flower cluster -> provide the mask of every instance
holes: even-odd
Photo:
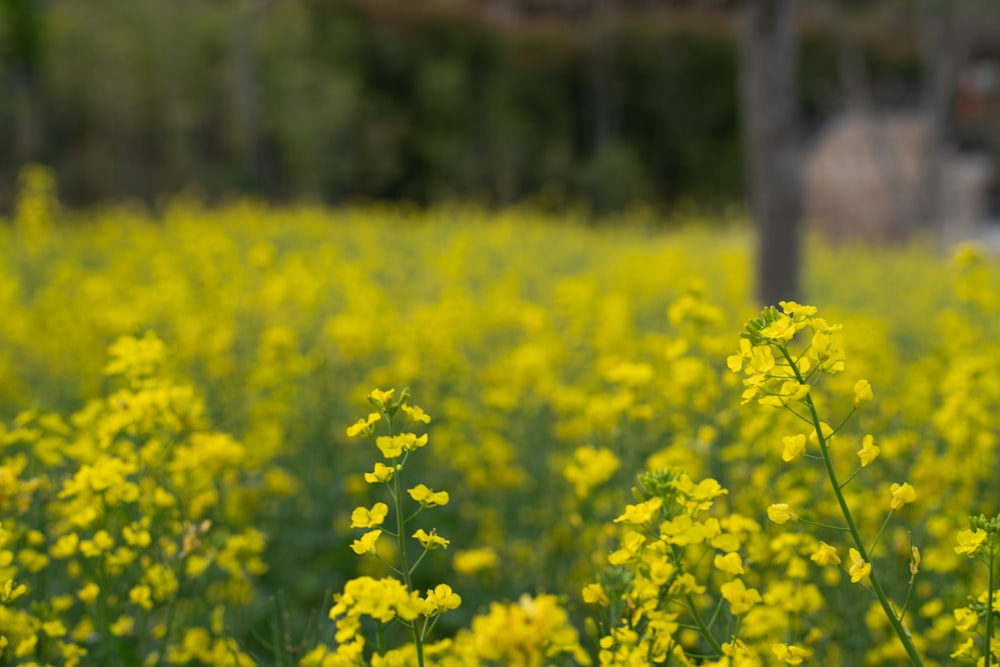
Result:
[[[262,557],[267,542],[258,529],[234,520],[234,498],[246,500],[261,468],[247,465],[244,446],[229,436],[209,429],[202,401],[190,386],[175,382],[166,374],[164,345],[150,333],[118,340],[111,346],[107,374],[124,385],[64,420],[56,413],[24,412],[2,436],[0,467],[0,510],[4,518],[0,532],[0,652],[13,664],[111,664],[133,659],[148,664],[199,660],[205,664],[249,665],[253,662],[226,630],[226,607],[251,601],[253,580],[268,569]]]
[[[868,379],[857,380],[853,386],[850,410],[836,429],[820,419],[813,389],[823,375],[836,375],[845,370],[845,355],[833,335],[842,328],[818,317],[818,308],[782,301],[779,308],[766,307],[759,317],[747,322],[740,341],[740,352],[727,358],[730,371],[745,373],[743,399],[744,404],[756,398],[760,404],[784,409],[808,425],[808,432],[783,437],[782,460],[788,463],[807,456],[822,465],[832,492],[840,509],[842,525],[829,525],[808,520],[789,503],[773,503],[767,509],[769,520],[780,525],[792,520],[812,524],[822,529],[839,531],[852,541],[846,570],[852,583],[870,586],[908,658],[916,664],[923,664],[910,632],[902,625],[907,603],[900,609],[889,600],[873,569],[872,556],[893,513],[918,499],[914,487],[907,482],[891,484],[886,519],[871,542],[863,538],[845,493],[845,486],[876,459],[880,452],[871,435],[866,435],[857,454],[859,462],[848,478],[841,483],[838,475],[832,440],[859,408],[875,397]],[[843,566],[834,546],[820,541],[820,548],[810,557],[815,563],[828,566]],[[913,545],[910,578],[906,601],[910,598],[920,559],[919,550]],[[805,329],[812,333],[802,349],[793,348],[793,339]]]
[[[303,665],[352,665],[369,656],[374,663],[392,664],[381,626],[396,620],[411,631],[412,645],[395,653],[411,651],[419,664],[423,666],[425,642],[441,614],[459,607],[461,599],[448,584],[439,584],[422,597],[413,584],[413,573],[427,553],[438,548],[446,549],[451,543],[433,529],[418,528],[410,535],[413,520],[425,509],[447,505],[450,499],[447,491],[435,491],[420,483],[405,491],[416,507],[411,509],[404,500],[402,479],[411,453],[427,445],[429,435],[395,431],[396,421],[400,415],[405,426],[426,425],[432,420],[420,407],[409,403],[409,390],[403,390],[397,398],[395,389],[386,390],[374,389],[367,398],[374,411],[347,428],[348,437],[372,437],[378,424],[385,424],[387,435],[378,436],[375,443],[384,460],[376,462],[373,471],[363,476],[368,485],[383,485],[392,504],[392,525],[385,525],[390,513],[390,505],[378,501],[370,507],[356,507],[351,515],[351,527],[366,530],[350,547],[358,555],[371,554],[384,563],[394,575],[379,580],[366,576],[349,580],[342,593],[336,593],[329,617],[336,622],[335,649],[320,644],[303,660]],[[379,628],[373,655],[365,656],[366,642],[361,621],[362,617],[373,619]],[[383,536],[392,537],[399,563],[389,562],[379,554],[379,541]],[[411,559],[407,537],[418,542],[422,551],[418,557]]]

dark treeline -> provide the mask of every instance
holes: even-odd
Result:
[[[399,199],[424,203],[445,198],[475,199],[501,205],[529,197],[586,202],[602,211],[641,201],[670,204],[683,200],[726,202],[741,198],[742,184],[735,59],[730,18],[723,9],[665,7],[638,9],[626,3],[591,3],[587,12],[518,12],[503,3],[317,0],[0,0],[0,77],[5,91],[0,100],[0,210],[9,208],[19,166],[40,161],[56,169],[62,198],[74,204],[131,197],[153,202],[160,195],[196,185],[210,196],[246,193],[279,200],[304,197],[336,203],[365,197]],[[828,108],[837,86],[832,41],[818,31],[804,41],[805,103],[816,111]],[[896,68],[905,80],[914,62],[906,46],[899,52],[887,48],[875,67]]]

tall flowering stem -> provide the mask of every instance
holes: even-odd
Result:
[[[335,596],[335,603],[330,615],[338,624],[336,656],[355,662],[364,652],[365,642],[360,633],[360,616],[371,616],[376,622],[376,652],[379,664],[396,664],[410,648],[419,667],[423,667],[425,642],[441,613],[458,607],[462,599],[446,584],[440,584],[423,597],[414,589],[412,574],[429,550],[448,548],[449,542],[432,528],[429,532],[421,528],[410,534],[412,520],[425,509],[446,505],[450,500],[446,491],[433,491],[423,484],[404,489],[410,500],[405,502],[401,476],[411,453],[427,444],[429,436],[403,431],[398,433],[393,423],[398,413],[404,416],[406,425],[427,424],[431,419],[420,407],[409,404],[409,391],[404,389],[398,397],[393,389],[384,390],[374,389],[367,399],[375,411],[346,429],[349,437],[372,437],[379,421],[384,423],[388,435],[376,437],[375,442],[383,460],[375,462],[374,471],[363,474],[366,483],[385,486],[392,501],[392,508],[382,502],[355,508],[351,516],[351,527],[367,530],[351,547],[358,555],[371,554],[383,562],[401,581],[392,577],[376,581],[367,577],[351,580],[343,593]],[[412,646],[386,651],[381,625],[395,619],[411,631]],[[378,552],[378,543],[384,534],[395,539],[399,558],[398,567],[382,559]],[[419,543],[423,552],[411,563],[408,552],[411,538]],[[391,510],[394,514],[394,530],[383,526]]]
[[[998,551],[1000,551],[1000,514],[990,519],[983,515],[969,517],[970,530],[960,531],[957,537],[958,544],[955,548],[955,553],[980,560],[986,565],[988,570],[986,595],[982,599],[984,608],[981,613],[985,613],[984,661],[985,667],[995,664],[993,653],[992,639],[994,623],[995,575]],[[978,610],[966,608],[954,611],[959,623],[959,630],[972,631],[978,624]],[[971,650],[972,638],[966,641],[965,650]],[[952,657],[962,655],[966,652],[960,649]],[[967,622],[971,618],[973,622]]]
[[[913,664],[923,666],[923,661],[901,619],[901,615],[895,611],[871,565],[871,555],[858,529],[856,521],[843,493],[844,484],[838,480],[829,445],[829,438],[836,432],[820,419],[812,394],[810,382],[819,374],[836,374],[844,369],[844,355],[834,342],[832,334],[841,328],[817,316],[817,308],[791,302],[780,302],[781,311],[772,306],[763,310],[761,316],[748,322],[741,336],[740,352],[728,358],[730,370],[745,372],[743,404],[755,399],[762,405],[784,408],[811,424],[827,476],[854,545],[850,572],[853,584],[867,578],[887,618]],[[915,492],[908,484],[894,485],[890,513],[915,498]],[[787,438],[783,460],[790,461],[805,453],[804,437]],[[796,334],[807,328],[812,330],[812,339],[807,348],[795,356],[789,345]],[[872,397],[870,385],[865,379],[855,384],[854,410]],[[862,467],[868,465],[874,457],[866,460],[867,450],[859,453]],[[769,509],[769,515],[775,520],[774,508],[785,508],[780,504]],[[808,414],[803,415],[796,409],[801,404]],[[778,522],[789,520],[785,516]]]

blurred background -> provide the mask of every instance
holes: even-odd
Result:
[[[249,195],[277,202],[307,199],[333,204],[383,198],[425,204],[454,199],[500,207],[527,200],[546,207],[573,205],[602,215],[642,204],[662,210],[724,209],[745,200],[749,183],[739,80],[748,60],[736,25],[744,6],[783,3],[698,0],[0,0],[0,214],[12,210],[19,167],[36,161],[54,168],[63,201],[72,205],[131,199],[154,205],[164,196],[194,187],[209,199]],[[942,184],[935,215],[965,236],[989,229],[1000,208],[1000,23],[995,2],[805,0],[795,3],[794,123],[784,125],[794,144],[806,212],[833,238],[901,239],[931,205],[922,196],[928,178]]]

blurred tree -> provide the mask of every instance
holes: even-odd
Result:
[[[738,12],[738,28],[740,81],[746,178],[751,213],[758,230],[758,244],[756,286],[758,299],[766,305],[783,300],[794,300],[798,294],[802,239],[801,143],[798,112],[796,0],[745,0]]]
[[[27,163],[40,160],[42,151],[42,128],[40,98],[38,94],[37,76],[42,52],[43,26],[43,8],[39,0],[0,0],[0,58],[6,81],[5,87],[11,99],[11,135],[12,157],[15,168]]]

